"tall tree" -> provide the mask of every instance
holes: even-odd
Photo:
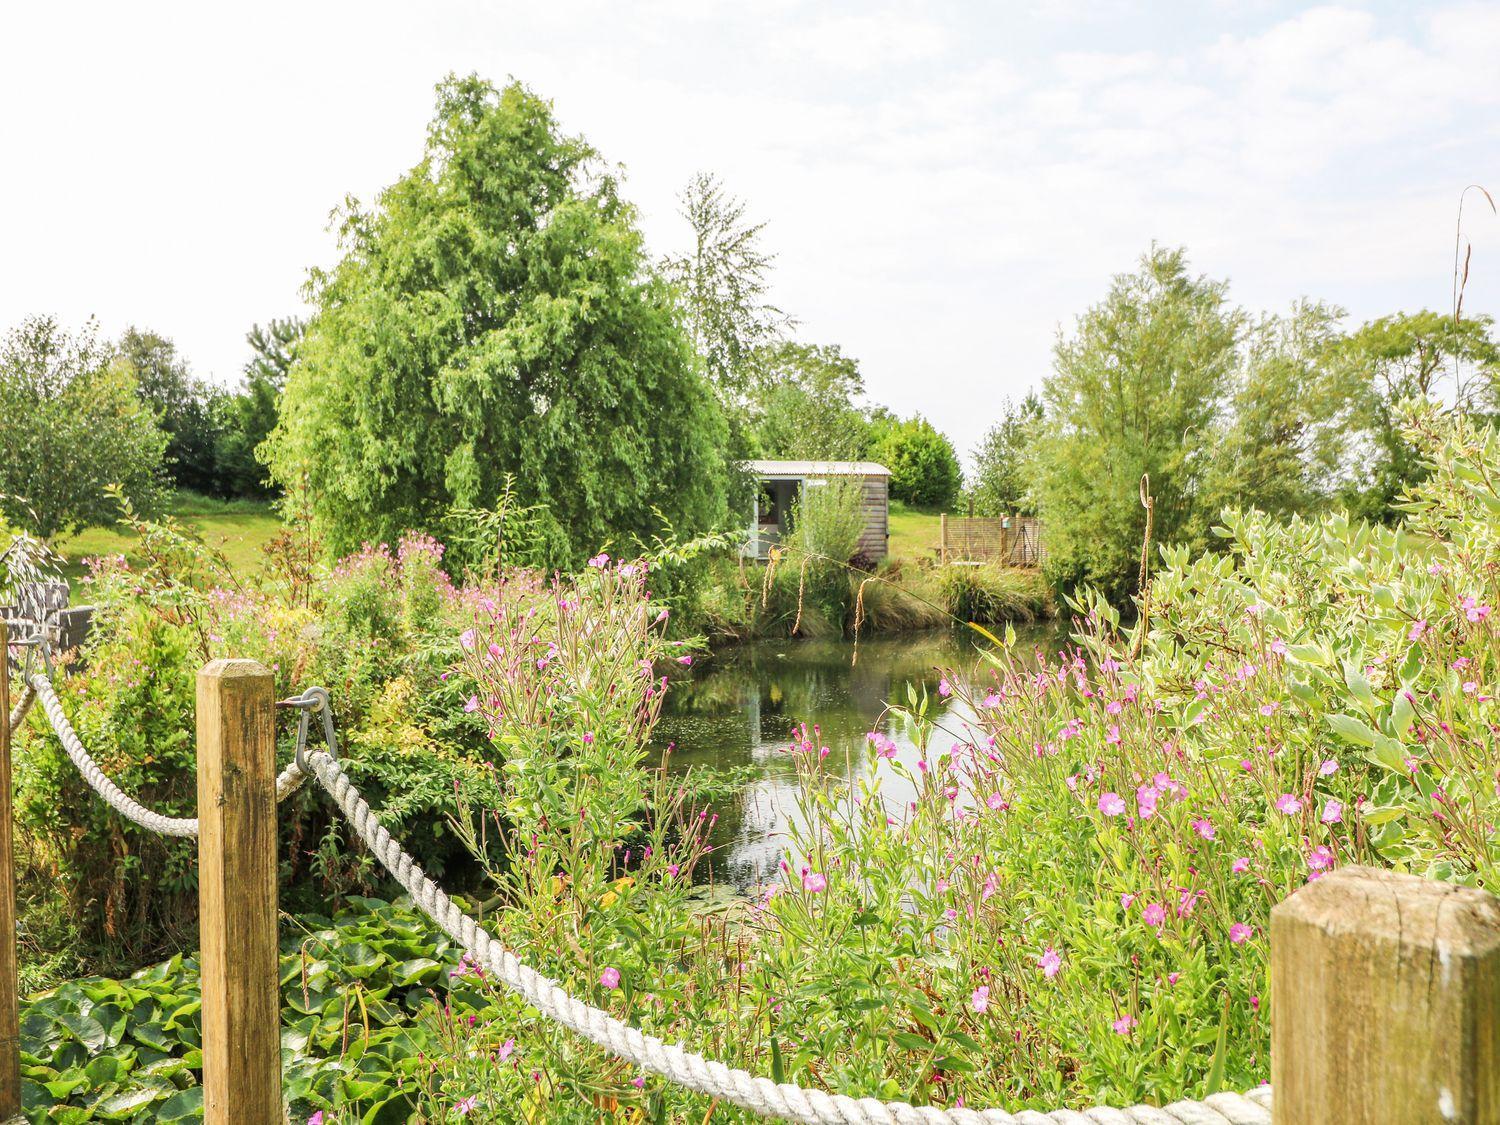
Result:
[[[754,392],[751,406],[755,444],[761,455],[771,458],[853,460],[863,457],[869,441],[869,423],[854,401],[864,393],[864,383],[855,360],[842,354],[837,345],[819,346],[787,341],[761,348],[754,359]]]
[[[318,521],[337,550],[413,528],[436,529],[448,508],[488,506],[513,473],[520,504],[545,504],[556,561],[574,564],[603,544],[660,530],[654,509],[684,532],[717,523],[725,513],[724,423],[710,389],[698,373],[670,287],[650,271],[634,213],[585,141],[561,134],[548,103],[515,82],[501,90],[473,75],[441,83],[423,159],[365,211],[352,204],[341,222],[343,258],[330,272],[314,273],[309,292],[316,309],[290,371],[278,425],[268,443],[273,478],[284,484],[306,481]]]
[[[1048,425],[1033,446],[1036,495],[1046,524],[1049,572],[1064,587],[1088,581],[1118,600],[1134,591],[1145,518],[1138,494],[1142,474],[1148,474],[1155,503],[1156,542],[1202,542],[1211,523],[1201,493],[1210,469],[1214,429],[1232,389],[1244,316],[1227,304],[1227,283],[1190,275],[1184,252],[1153,247],[1135,272],[1116,276],[1105,299],[1079,318],[1072,336],[1058,340],[1053,371],[1043,386]]]
[[[154,332],[131,327],[126,330],[118,344],[118,353],[134,370],[142,399],[155,411],[168,439],[166,461],[168,473],[176,486],[209,495],[225,495],[217,470],[215,451],[218,439],[219,402],[224,392],[194,377],[172,340]]]
[[[218,477],[230,495],[263,498],[275,492],[258,451],[275,428],[280,397],[305,329],[305,322],[296,317],[272,320],[265,328],[255,324],[246,338],[253,354],[245,366],[240,390],[221,399],[216,455]]]
[[[108,490],[115,485],[139,508],[150,511],[158,499],[166,437],[138,395],[134,369],[98,340],[93,322],[76,334],[67,333],[51,317],[34,317],[8,332],[0,343],[0,450],[0,507],[10,521],[46,539],[93,525],[114,523],[120,513]]]
[[[976,513],[985,516],[1033,514],[1034,509],[1025,465],[1029,445],[1040,429],[1043,410],[1041,399],[1035,392],[1029,392],[1019,403],[1008,400],[1002,406],[1002,418],[987,431],[974,455],[974,470],[968,493]]]
[[[681,292],[695,352],[701,357],[709,378],[726,404],[738,407],[752,390],[757,350],[775,342],[789,323],[785,314],[768,300],[769,276],[775,258],[761,247],[765,223],[750,223],[744,202],[728,194],[716,176],[698,172],[680,196],[681,212],[692,229],[693,245],[689,253],[667,258],[665,271]]]
[[[1338,350],[1342,376],[1363,395],[1363,409],[1357,425],[1363,435],[1365,472],[1346,490],[1350,507],[1358,514],[1389,523],[1397,517],[1396,501],[1427,475],[1420,455],[1403,437],[1398,408],[1408,399],[1439,403],[1455,411],[1488,415],[1500,408],[1500,351],[1492,335],[1493,320],[1487,316],[1461,317],[1425,311],[1413,314],[1395,314],[1369,322],[1351,334]]]
[[[889,489],[891,498],[924,508],[947,508],[955,501],[962,486],[962,469],[952,442],[919,414],[908,419],[886,424],[872,454],[890,470]]]

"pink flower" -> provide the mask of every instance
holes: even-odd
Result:
[[[1234,860],[1231,866],[1232,872],[1236,874],[1242,874],[1249,870],[1251,861],[1248,857],[1241,857]]]
[[[640,1089],[644,1087],[645,1081],[644,1076],[637,1076],[632,1079],[632,1084],[635,1088]]]
[[[1003,794],[998,791],[989,795],[986,800],[987,807],[993,810],[1000,810],[1007,809],[1009,806]]]
[[[1341,822],[1343,818],[1343,806],[1337,799],[1330,799],[1326,803],[1320,818],[1322,824],[1335,824]]]
[[[1000,696],[994,692],[990,692],[984,698],[981,705],[987,709],[994,709],[999,707],[1001,702]]]
[[[1486,604],[1479,604],[1475,597],[1469,596],[1462,599],[1462,605],[1465,611],[1466,619],[1470,622],[1475,623],[1484,621],[1491,614],[1491,608]]]
[[[1271,717],[1279,708],[1279,703],[1274,702],[1271,702],[1260,705],[1259,712],[1263,717]]]
[[[602,972],[599,979],[599,983],[607,990],[613,990],[619,987],[621,980],[621,975],[617,968],[611,967],[607,967]]]
[[[471,628],[462,632],[460,636],[461,647],[467,651],[472,651],[475,646],[476,638],[476,630]]]
[[[690,654],[686,654],[677,658],[678,663],[685,666],[689,666],[693,663],[693,658]]]
[[[1180,978],[1180,973],[1173,971],[1175,972],[1168,973],[1166,977],[1167,982],[1171,985],[1177,984]]]
[[[980,1014],[986,1012],[989,1005],[989,986],[982,985],[974,989],[969,1003],[973,1011]]]
[[[307,1125],[324,1125],[324,1112],[321,1110],[316,1110],[307,1120]]]
[[[1159,928],[1166,922],[1166,910],[1162,904],[1153,902],[1146,905],[1143,910],[1142,917],[1144,922],[1152,927]]]
[[[1137,788],[1136,797],[1140,817],[1144,820],[1149,819],[1156,814],[1160,793],[1153,785],[1142,785]]]
[[[886,758],[892,758],[896,757],[898,747],[894,740],[882,732],[878,731],[871,731],[867,735],[868,740],[875,748],[879,757]]]
[[[946,678],[942,678],[939,682],[938,687],[938,694],[943,698],[949,697],[952,693],[952,689],[950,683]]]
[[[1098,805],[1100,812],[1111,817],[1122,815],[1126,810],[1125,802],[1117,793],[1107,792],[1099,798]]]
[[[1128,1036],[1132,1028],[1136,1026],[1138,1021],[1133,1017],[1127,1014],[1113,1021],[1112,1028],[1115,1033],[1122,1036]]]
[[[1243,923],[1234,923],[1229,930],[1229,939],[1231,943],[1236,945],[1243,944],[1249,940],[1253,933],[1252,927]]]
[[[477,1102],[477,1095],[472,1095],[456,1102],[454,1108],[459,1116],[466,1116],[476,1108]]]
[[[1326,759],[1320,765],[1318,771],[1320,775],[1325,777],[1330,776],[1338,770],[1339,764],[1336,759]]]
[[[802,882],[804,890],[810,893],[820,893],[826,889],[827,883],[825,876],[817,872],[809,872],[803,875]]]
[[[1200,837],[1206,840],[1214,840],[1216,835],[1214,825],[1207,819],[1199,818],[1191,821],[1191,826]]]
[[[1408,633],[1408,639],[1413,642],[1420,640],[1427,630],[1428,624],[1426,619],[1418,619],[1411,627]]]
[[[1061,957],[1053,947],[1047,947],[1039,959],[1038,964],[1044,976],[1049,979],[1055,977],[1061,970],[1062,964]]]
[[[1128,910],[1137,898],[1136,894],[1130,893],[1125,893],[1120,896],[1120,904],[1122,910]]]
[[[601,553],[588,560],[588,565],[599,570],[607,566],[609,559],[608,553]]]
[[[1302,801],[1292,794],[1286,793],[1278,797],[1274,806],[1277,811],[1289,816],[1297,814],[1302,809]]]
[[[1335,857],[1331,849],[1323,845],[1318,845],[1307,857],[1308,866],[1310,870],[1319,872],[1329,869],[1334,865]]]
[[[476,695],[471,695],[464,705],[464,711],[469,714],[476,711],[480,708],[480,703]]]
[[[1106,742],[1113,745],[1118,745],[1121,741],[1120,727],[1116,724],[1112,724],[1106,736]]]
[[[515,1043],[514,1036],[506,1039],[496,1053],[496,1057],[497,1061],[502,1063],[508,1060],[514,1051],[515,1047]]]
[[[1270,650],[1273,654],[1285,656],[1287,652],[1287,647],[1285,641],[1279,638],[1272,641],[1270,646]]]

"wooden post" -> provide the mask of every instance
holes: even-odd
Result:
[[[16,934],[15,875],[13,849],[13,791],[12,787],[9,670],[7,625],[0,619],[0,1119],[7,1120],[20,1113],[19,1035],[18,1024],[18,976]]]
[[[1487,892],[1370,868],[1350,867],[1313,881],[1273,909],[1271,917],[1272,1073],[1274,1125],[1401,1125],[1431,1122],[1500,1125],[1500,901]]]
[[[280,1003],[277,916],[274,676],[254,660],[220,660],[207,664],[197,679],[197,719],[204,1119],[209,1125],[281,1125],[283,1121],[280,1086]]]
[[[946,513],[940,513],[940,538],[939,557],[940,563],[946,564],[947,560],[947,548],[948,544],[947,527],[947,518]]]

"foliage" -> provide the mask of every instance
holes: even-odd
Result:
[[[948,508],[956,498],[962,485],[962,473],[957,454],[949,440],[920,415],[888,426],[874,450],[874,457],[891,471],[889,486],[891,498],[918,506]]]
[[[116,484],[140,507],[147,510],[158,501],[165,436],[137,398],[135,376],[128,366],[113,362],[109,349],[98,341],[92,324],[71,335],[49,317],[27,319],[0,341],[0,447],[12,452],[0,461],[0,504],[9,520],[47,539],[88,525],[114,523],[119,511],[106,490]]]
[[[272,319],[265,328],[255,324],[247,337],[253,356],[245,366],[240,391],[220,398],[215,453],[217,484],[228,495],[266,499],[275,494],[258,451],[276,425],[279,400],[306,325],[298,318]]]
[[[1363,470],[1347,483],[1346,494],[1352,513],[1389,522],[1399,517],[1398,498],[1423,478],[1424,466],[1420,450],[1405,439],[1400,417],[1401,404],[1410,399],[1441,403],[1458,412],[1489,416],[1500,409],[1500,350],[1491,334],[1493,322],[1488,316],[1459,317],[1426,311],[1382,317],[1366,324],[1340,342],[1337,353],[1340,377],[1353,387],[1361,412],[1353,419],[1364,461]]]
[[[801,460],[862,460],[869,443],[869,423],[854,401],[864,393],[864,383],[855,360],[842,354],[837,346],[815,346],[786,341],[759,349],[755,359],[756,378],[752,408],[754,441],[762,457]]]
[[[1043,385],[1047,416],[1044,434],[1036,443],[1035,491],[1046,526],[1049,576],[1064,589],[1087,581],[1117,601],[1134,590],[1146,516],[1137,496],[1143,474],[1148,474],[1155,503],[1156,542],[1203,546],[1214,511],[1205,511],[1201,493],[1212,459],[1205,438],[1213,432],[1232,387],[1244,317],[1227,305],[1227,284],[1189,274],[1184,252],[1152,247],[1136,273],[1116,276],[1106,299],[1079,318],[1073,336],[1057,343],[1054,370]]]
[[[756,356],[761,349],[774,344],[789,321],[783,312],[770,303],[768,278],[775,258],[760,247],[765,224],[747,222],[744,202],[727,194],[721,182],[710,173],[695,173],[680,197],[681,211],[693,233],[693,248],[687,255],[668,257],[663,270],[680,292],[695,354],[701,356],[707,376],[727,406],[742,403],[758,378]]]
[[[1043,410],[1040,398],[1032,391],[1017,404],[1007,399],[1002,408],[1002,418],[988,430],[974,454],[974,470],[967,491],[974,515],[992,517],[1036,514],[1025,466],[1028,448],[1042,428]]]
[[[225,392],[193,376],[172,340],[153,332],[131,327],[126,330],[116,346],[120,359],[134,371],[139,395],[156,417],[167,438],[164,463],[174,486],[216,496],[222,494],[216,452],[220,439]]]
[[[656,532],[653,507],[686,531],[716,524],[725,510],[724,422],[710,389],[697,371],[668,286],[648,271],[635,214],[586,142],[560,133],[548,104],[515,83],[501,90],[471,76],[443,81],[423,158],[367,211],[350,205],[339,226],[345,257],[329,272],[314,272],[309,291],[316,307],[289,376],[278,426],[267,445],[273,478],[286,486],[305,481],[319,528],[335,552],[347,552],[364,540],[393,541],[404,529],[434,529],[450,507],[478,507],[496,497],[507,474],[515,476],[521,505],[544,504],[561,559],[572,566],[608,542]]]
[[[1010,621],[1031,621],[1046,611],[1048,602],[1046,588],[1039,574],[1031,570],[985,563],[978,565],[949,565],[939,568],[940,593],[947,612],[959,621],[986,624]]]

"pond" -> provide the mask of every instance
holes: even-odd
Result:
[[[847,770],[847,763],[860,761],[867,733],[879,725],[898,745],[898,759],[913,768],[918,756],[911,734],[895,717],[882,717],[888,701],[905,702],[907,684],[924,685],[936,703],[940,668],[971,676],[980,664],[979,637],[965,630],[866,638],[857,647],[847,641],[794,640],[762,641],[735,646],[698,662],[691,675],[673,679],[657,731],[659,745],[672,747],[674,769],[704,767],[748,769],[749,779],[726,808],[722,799],[711,841],[714,847],[712,878],[744,887],[762,881],[772,873],[786,846],[786,830],[799,814],[795,768],[787,752],[796,726],[820,727],[820,744],[829,746],[828,766]],[[1066,642],[1066,630],[1051,622],[1018,630],[1016,651],[1054,653]],[[928,753],[937,753],[953,743],[971,716],[956,700],[937,707],[939,727]],[[883,782],[888,799],[905,801],[911,793],[904,780],[893,774]]]

